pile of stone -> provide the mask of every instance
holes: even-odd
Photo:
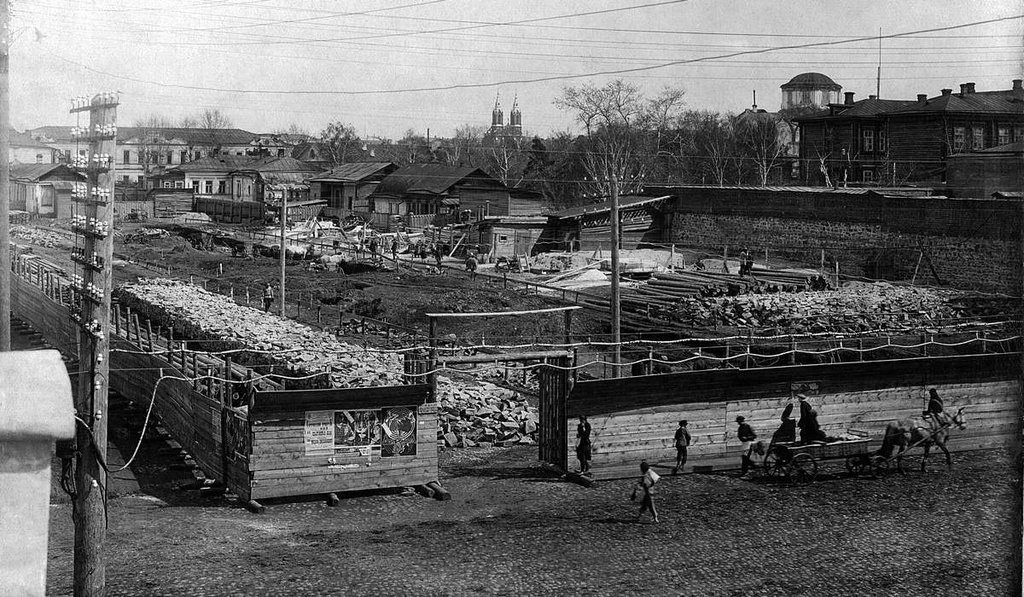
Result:
[[[486,447],[536,443],[538,424],[538,412],[519,393],[486,382],[457,380],[438,375],[437,384],[439,405],[438,414],[438,439],[447,447]]]
[[[881,328],[908,329],[935,327],[964,315],[963,311],[951,302],[958,292],[892,285],[884,283],[849,283],[839,290],[735,296],[731,297],[682,297],[676,307],[677,318],[706,326],[729,326],[776,329],[788,333],[835,331],[840,332],[855,332]]]
[[[173,328],[175,337],[192,341],[190,345],[209,350],[246,349],[254,352],[242,352],[233,356],[236,362],[253,366],[274,365],[281,374],[295,377],[321,374],[306,381],[288,382],[288,388],[313,387],[359,387],[401,384],[403,368],[400,356],[363,349],[358,346],[339,341],[335,336],[254,308],[239,305],[229,298],[183,282],[160,279],[151,279],[121,286],[115,293],[121,306],[150,319],[156,325]]]
[[[30,226],[18,225],[11,225],[11,234],[12,238],[21,240],[34,245],[49,248],[67,248],[71,246],[71,241],[69,237],[49,230],[41,229]]]

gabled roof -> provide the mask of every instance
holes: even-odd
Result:
[[[15,179],[31,181],[37,181],[58,170],[64,169],[70,173],[76,173],[65,164],[58,163],[40,164],[28,164],[14,163],[10,165],[10,178]],[[84,176],[78,175],[84,180]]]
[[[451,187],[469,177],[486,179],[498,186],[503,186],[501,182],[487,174],[481,169],[467,166],[463,167],[429,163],[427,164],[411,164],[400,168],[383,179],[374,192],[375,195],[387,195],[400,196],[410,193],[425,193],[439,195],[446,194]]]
[[[890,115],[894,116],[925,113],[967,113],[971,114],[988,113],[1007,113],[1020,115],[1024,113],[1024,104],[1019,96],[1015,96],[1012,90],[940,95],[928,99],[922,102],[916,101],[900,109],[892,111]]]
[[[384,170],[394,170],[399,167],[391,162],[357,162],[344,164],[314,178],[310,181],[323,182],[358,182],[367,178]]]

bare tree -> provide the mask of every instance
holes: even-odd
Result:
[[[757,180],[761,186],[767,186],[774,171],[778,169],[788,146],[780,138],[780,125],[784,127],[779,116],[765,112],[763,113],[746,113],[736,118],[735,127],[739,147],[745,150],[744,157],[752,163],[755,169]]]
[[[528,160],[525,137],[508,136],[496,138],[487,145],[487,161],[486,170],[510,188],[516,187],[523,181],[525,168]]]
[[[482,140],[487,128],[480,126],[465,124],[456,128],[455,135],[447,146],[447,158],[449,165],[457,166],[462,165],[477,166],[480,162],[479,158]]]
[[[144,171],[144,175],[147,180],[161,169],[162,165],[168,164],[171,160],[170,155],[172,148],[166,129],[173,127],[172,121],[161,115],[152,114],[146,118],[134,120],[133,126],[139,129],[139,136],[138,155]]]
[[[654,98],[646,98],[637,86],[620,80],[614,80],[600,87],[588,84],[577,87],[565,87],[554,103],[558,107],[572,113],[586,133],[577,144],[581,162],[588,175],[590,186],[601,196],[607,196],[610,191],[609,179],[613,174],[617,177],[624,193],[636,192],[641,188],[648,175],[656,166],[662,143],[669,126],[677,116],[682,103],[682,91],[667,88]]]
[[[323,154],[333,167],[345,163],[362,160],[363,154],[362,147],[363,143],[354,127],[338,121],[329,124],[320,134],[320,139],[323,149]]]

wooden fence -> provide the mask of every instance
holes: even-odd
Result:
[[[640,460],[668,465],[674,462],[673,436],[679,420],[686,419],[693,438],[688,463],[728,468],[739,466],[741,445],[736,436],[735,417],[742,414],[764,441],[770,439],[787,404],[796,402],[795,393],[806,394],[819,414],[819,423],[828,436],[851,428],[866,432],[879,442],[887,422],[920,414],[927,404],[928,389],[936,388],[950,411],[964,406],[969,428],[953,432],[952,446],[958,450],[1012,446],[1020,439],[1020,352],[946,357],[921,357],[908,359],[748,369],[725,369],[578,382],[567,399],[566,416],[570,419],[587,414],[593,428],[594,468],[596,472],[633,474]],[[575,427],[569,426],[566,445],[575,444]]]

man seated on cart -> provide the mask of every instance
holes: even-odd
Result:
[[[821,430],[817,419],[817,412],[811,408],[806,395],[802,394],[798,394],[801,416],[797,425],[800,429],[800,442],[806,444],[816,442],[825,442],[829,440]]]
[[[794,409],[792,403],[788,403],[780,419],[782,423],[778,429],[773,435],[771,440],[771,444],[796,442],[796,422],[791,416]]]

